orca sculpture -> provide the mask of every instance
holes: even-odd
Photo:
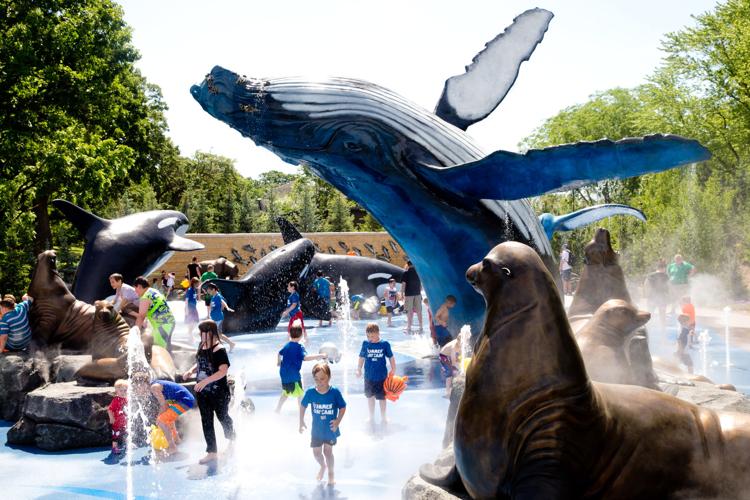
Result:
[[[449,293],[459,300],[450,315],[454,325],[468,323],[478,332],[485,312],[484,300],[464,280],[465,269],[483,258],[491,248],[509,239],[533,246],[550,269],[556,269],[550,243],[525,197],[573,188],[604,179],[630,177],[707,159],[711,154],[696,141],[673,136],[657,135],[614,142],[609,140],[564,145],[520,154],[504,151],[485,154],[463,130],[491,113],[515,80],[521,62],[528,58],[542,38],[552,14],[536,8],[519,16],[507,31],[490,42],[464,74],[450,79],[434,114],[387,89],[361,80],[339,78],[311,81],[299,78],[250,79],[218,66],[190,91],[205,111],[293,165],[302,164],[362,206],[388,231],[413,261],[432,304],[441,304]]]
[[[84,251],[76,272],[72,293],[78,300],[89,303],[111,296],[113,292],[108,280],[109,276],[114,273],[122,274],[124,281],[130,284],[137,276],[147,276],[167,261],[174,251],[192,251],[204,249],[204,245],[183,237],[189,226],[188,218],[180,212],[168,210],[157,210],[138,213],[111,220],[101,218],[65,200],[56,199],[51,203],[83,234],[85,241]]]
[[[343,255],[333,255],[322,253],[315,253],[305,274],[300,277],[300,296],[304,317],[313,317],[326,320],[330,318],[330,311],[324,307],[312,285],[317,276],[317,271],[322,271],[323,275],[331,278],[337,287],[341,278],[346,279],[350,295],[361,295],[367,298],[374,296],[381,298],[382,292],[390,278],[395,278],[397,282],[401,282],[404,269],[389,263],[373,258]],[[283,240],[286,245],[303,238],[300,232],[288,220],[277,216],[276,221],[281,230]]]
[[[298,281],[306,271],[315,253],[313,243],[308,239],[302,239],[291,243],[269,253],[252,266],[244,276],[237,280],[212,279],[203,283],[215,283],[230,308],[234,309],[235,313],[225,312],[223,327],[225,333],[243,333],[274,329],[279,322],[281,314],[285,308],[288,296],[287,285],[290,281]]]

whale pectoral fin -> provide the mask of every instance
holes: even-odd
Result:
[[[502,33],[486,44],[485,49],[476,55],[464,74],[453,76],[446,81],[443,92],[435,110],[437,116],[463,130],[488,116],[504,98],[516,80],[521,64],[529,59],[536,47],[542,40],[553,16],[551,12],[537,8],[526,11],[514,19],[512,24]]]
[[[101,218],[68,201],[60,199],[56,199],[52,201],[52,205],[56,208],[80,231],[82,235],[86,236],[91,228],[96,233],[108,225],[109,221]]]
[[[294,225],[283,217],[276,217],[275,220],[280,229],[284,244],[287,244],[292,242],[304,238]]]
[[[600,205],[588,207],[563,215],[551,218],[551,214],[543,214],[539,216],[540,222],[544,228],[550,240],[554,232],[565,231],[569,231],[589,225],[602,219],[616,215],[628,215],[645,222],[646,218],[642,211],[631,206],[620,204],[604,204]]]
[[[198,242],[180,236],[175,234],[172,240],[168,246],[169,249],[175,251],[194,251],[204,249],[205,247],[204,245]]]
[[[711,153],[697,141],[671,135],[653,135],[640,138],[629,138],[618,141],[604,140],[571,144],[531,151],[521,154],[504,151],[498,151],[478,161],[448,168],[421,167],[417,170],[420,176],[438,187],[468,198],[480,199],[512,200],[581,187],[605,179],[622,179],[648,173],[658,172],[686,164],[710,159]]]

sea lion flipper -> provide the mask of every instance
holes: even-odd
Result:
[[[52,205],[56,208],[79,230],[82,235],[86,236],[90,229],[94,228],[94,234],[109,224],[108,220],[99,217],[68,201],[60,199],[56,199],[52,201]]]

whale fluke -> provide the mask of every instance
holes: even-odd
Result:
[[[630,215],[646,223],[646,218],[642,211],[636,208],[622,204],[603,204],[584,208],[564,215],[559,216],[549,213],[544,213],[539,216],[539,220],[544,229],[549,240],[551,241],[553,236],[554,232],[569,231],[589,225],[602,219],[616,215]]]
[[[463,130],[488,116],[501,102],[516,80],[521,64],[529,59],[536,47],[542,40],[553,16],[551,12],[538,8],[525,11],[514,19],[512,24],[502,33],[486,44],[485,49],[476,55],[464,74],[454,76],[446,80],[443,92],[435,110],[437,116]]]

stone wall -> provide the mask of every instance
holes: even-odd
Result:
[[[193,256],[197,256],[199,261],[210,260],[224,257],[239,266],[241,276],[247,272],[254,262],[284,244],[280,233],[257,233],[211,234],[196,233],[186,235],[186,237],[204,244],[206,249],[194,252],[175,252],[168,262],[150,276],[158,277],[162,269],[176,274],[178,282],[182,281]],[[318,250],[325,253],[341,255],[346,255],[348,250],[359,251],[361,256],[377,258],[401,267],[405,265],[404,251],[386,232],[359,232],[345,233],[323,232],[321,233],[303,233],[304,236],[312,240]]]

